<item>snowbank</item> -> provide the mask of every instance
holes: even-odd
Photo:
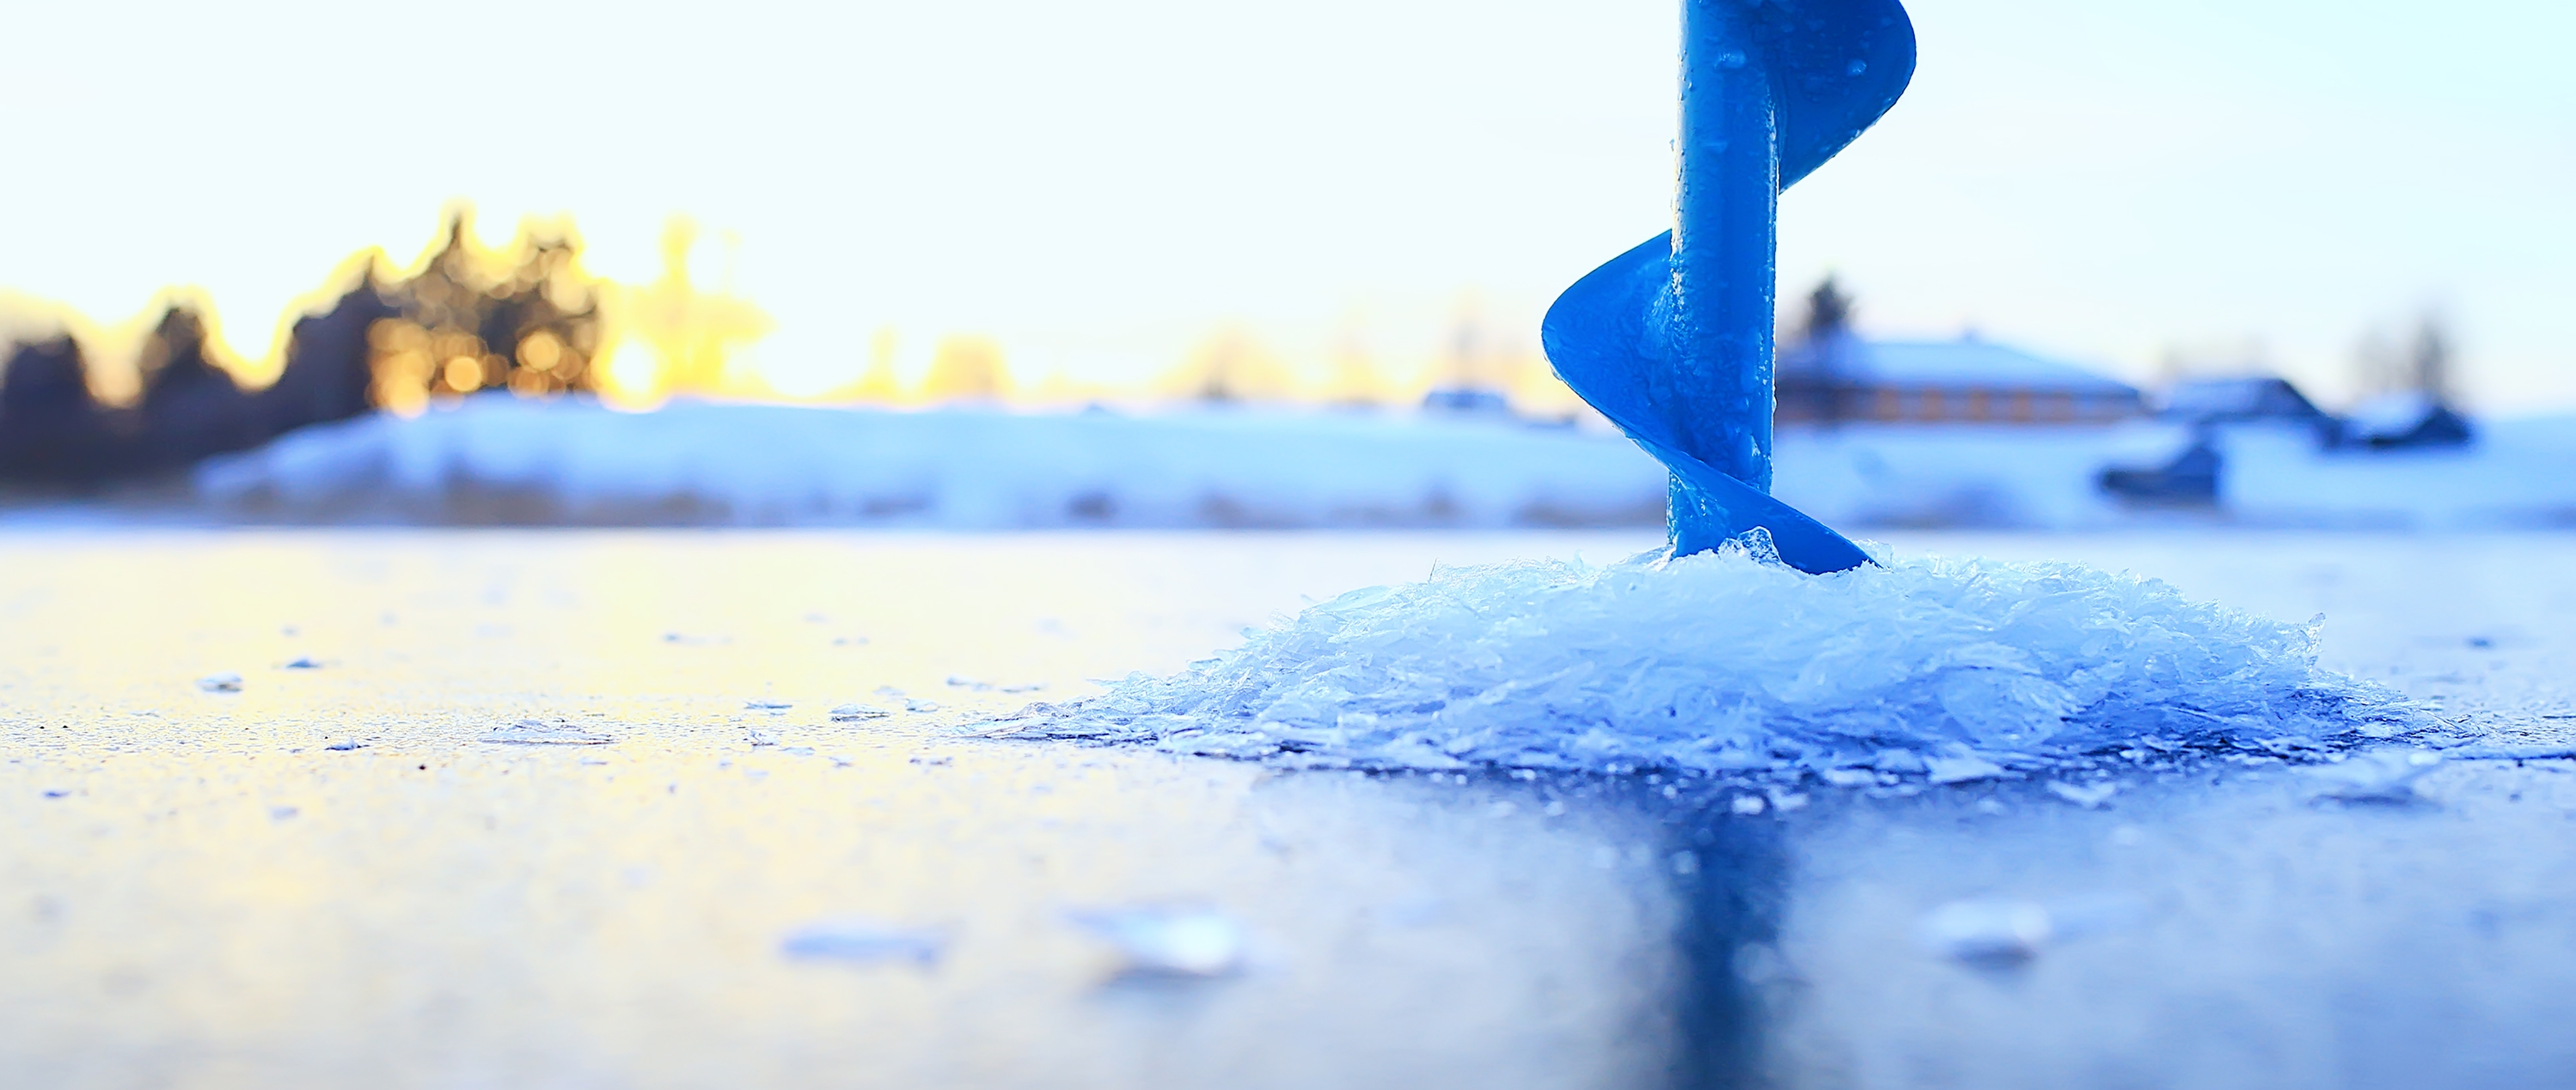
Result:
[[[1662,469],[1619,437],[1505,421],[1258,410],[1182,412],[1144,417],[1100,412],[1042,415],[963,409],[914,413],[735,404],[676,404],[649,414],[626,414],[572,401],[550,403],[491,397],[405,419],[379,416],[294,433],[261,450],[209,463],[195,478],[200,496],[231,514],[257,518],[529,523],[858,524],[984,529],[1078,526],[1440,526],[1591,525],[1660,522],[1665,488]]]
[[[295,432],[260,450],[209,462],[195,478],[200,497],[234,518],[547,524],[854,524],[996,529],[1078,526],[1504,526],[1650,524],[1662,520],[1663,469],[1616,435],[1482,418],[1250,409],[1048,415],[962,409],[925,412],[681,403],[650,414],[619,414],[591,404],[480,397],[412,419],[378,416]],[[2094,487],[2105,465],[2158,465],[2191,442],[2175,425],[2141,422],[2109,428],[1855,425],[1829,430],[1783,430],[1778,439],[1775,494],[1835,527],[1964,526],[2064,529],[2117,527],[2138,520]],[[2247,524],[2435,528],[2576,525],[2576,419],[2485,423],[2478,445],[2451,451],[2319,452],[2304,432],[2237,427],[2220,432],[2222,517]]]
[[[1167,679],[1134,675],[1101,697],[1065,706],[1036,705],[994,728],[995,735],[1091,738],[1309,766],[1432,769],[1478,766],[1586,770],[1681,769],[1715,773],[1870,768],[1946,783],[2127,747],[2297,753],[2355,737],[2396,735],[2416,722],[2392,695],[2316,667],[2315,632],[2188,600],[2164,583],[2070,565],[1894,558],[1850,572],[1808,577],[1738,545],[1677,560],[1653,555],[1603,567],[1549,561],[1437,571],[1427,582],[1354,591],[1250,635],[1244,646]]]

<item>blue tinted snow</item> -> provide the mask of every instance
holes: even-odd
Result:
[[[1437,570],[1425,582],[1357,590],[1251,633],[1242,646],[1169,677],[1131,676],[1100,697],[1067,705],[1034,705],[991,733],[1096,739],[1304,766],[1409,769],[1491,766],[1602,771],[1665,768],[1715,773],[1878,768],[1954,783],[2035,768],[2087,753],[2241,749],[2294,753],[2405,733],[2421,721],[2391,693],[2318,667],[2315,624],[2284,624],[2186,598],[2164,582],[2067,564],[1877,555],[1882,564],[1827,576],[1805,576],[1762,555],[1759,542],[1676,559],[1654,553],[1604,567],[1556,560]]]

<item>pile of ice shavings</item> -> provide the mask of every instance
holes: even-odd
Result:
[[[1872,768],[1948,781],[2047,766],[2084,754],[2240,750],[2285,757],[2412,731],[2421,719],[2392,694],[2316,666],[2316,622],[2289,626],[2187,599],[2165,583],[2071,565],[1877,555],[1882,564],[1816,577],[1779,565],[1760,538],[1687,558],[1650,554],[1606,566],[1550,561],[1436,570],[1426,582],[1354,591],[1250,634],[1242,647],[1163,679],[1136,674],[1089,701],[1027,707],[991,734],[1156,744],[1168,750],[1325,767],[1442,769],[1477,765],[1618,772],[1656,768],[1721,773]]]

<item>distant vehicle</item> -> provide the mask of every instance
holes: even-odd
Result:
[[[1775,421],[1783,424],[1852,422],[2033,425],[2111,423],[2144,415],[2143,396],[2133,387],[2077,366],[1972,337],[1949,341],[1864,341],[1847,333],[1799,344],[1780,357]]]
[[[2219,476],[2224,466],[2224,459],[2206,430],[2196,434],[2193,443],[2164,464],[2152,466],[2114,466],[2102,470],[2097,479],[2098,488],[2131,505],[2146,507],[2213,507],[2218,501]]]

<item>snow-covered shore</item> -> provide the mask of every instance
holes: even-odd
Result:
[[[965,408],[920,412],[690,402],[633,415],[582,402],[476,398],[411,419],[380,415],[299,431],[260,449],[206,463],[193,478],[198,498],[223,517],[256,521],[527,524],[866,525],[978,529],[1070,527],[1499,527],[1649,524],[1661,520],[1665,476],[1654,462],[1615,434],[1482,418],[1237,408],[1158,413],[1019,413]],[[1856,425],[1780,434],[1775,492],[1837,527],[1972,526],[2053,529],[2108,528],[2177,515],[2124,509],[2093,484],[2106,464],[2156,464],[2189,442],[2180,427],[2145,421],[2106,429]],[[2552,418],[2489,422],[2468,449],[2320,452],[2303,433],[2237,427],[2216,436],[2226,459],[2218,510],[2178,516],[2256,525],[2445,529],[2576,525],[2576,419]]]

